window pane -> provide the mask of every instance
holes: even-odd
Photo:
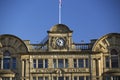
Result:
[[[68,59],[65,59],[65,68],[68,68]]]
[[[45,80],[48,80],[48,77],[45,77]]]
[[[86,76],[86,80],[90,80],[90,77],[88,76]]]
[[[58,68],[64,68],[64,63],[63,59],[58,59]]]
[[[69,80],[69,77],[64,77],[67,79],[65,80]]]
[[[106,80],[110,80],[110,76],[106,76],[105,79]]]
[[[43,77],[38,77],[38,80],[43,80]]]
[[[109,56],[106,56],[105,58],[106,64],[106,68],[109,68]]]
[[[53,80],[57,80],[57,77],[53,77]]]
[[[88,59],[85,59],[85,67],[88,68],[89,67],[89,63]]]
[[[64,77],[58,77],[58,80],[64,80]]]
[[[38,68],[43,68],[43,60],[42,59],[38,59]]]
[[[111,67],[114,68],[118,68],[118,52],[114,49],[112,49],[111,52]]]
[[[57,68],[57,66],[56,59],[53,59],[53,68]]]
[[[10,58],[4,58],[3,61],[3,68],[6,69],[10,69]]]
[[[74,68],[77,68],[77,59],[72,60],[74,61]]]
[[[77,80],[77,76],[74,76],[74,80]]]
[[[111,62],[112,68],[118,68],[118,56],[111,56]]]
[[[16,69],[16,67],[17,63],[16,58],[12,58],[12,69]]]
[[[45,59],[45,68],[48,68],[48,59]]]
[[[33,80],[36,80],[36,77],[33,77]]]
[[[36,68],[36,59],[33,59],[33,68]]]
[[[83,68],[84,66],[84,60],[82,59],[78,59],[78,64],[79,68]]]
[[[84,76],[80,76],[79,79],[80,80],[84,80]]]

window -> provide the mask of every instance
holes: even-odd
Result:
[[[36,68],[36,59],[33,59],[33,68]]]
[[[64,68],[64,63],[63,59],[58,59],[58,68]]]
[[[114,49],[112,49],[111,52],[111,67],[114,68],[118,68],[118,54],[116,50]]]
[[[64,77],[58,77],[58,80],[64,80]]]
[[[48,80],[48,77],[45,77],[45,80]]]
[[[53,67],[56,68],[68,68],[68,59],[53,59]]]
[[[33,68],[48,68],[48,59],[33,59]],[[39,64],[38,65],[38,66],[35,65]]]
[[[69,80],[69,77],[65,77],[65,80]]]
[[[53,77],[53,80],[57,80],[57,77]]]
[[[105,57],[106,65],[105,63],[107,69],[108,67],[109,69],[110,64],[109,66],[109,56],[107,56]]]
[[[106,76],[105,79],[106,80],[110,80],[110,76]]]
[[[17,65],[16,59],[17,58],[12,58],[12,69],[16,69],[16,63]]]
[[[10,60],[11,56],[10,58],[10,52],[9,51],[5,51],[3,55],[4,59],[3,57],[3,69],[10,69]]]
[[[90,80],[90,77],[88,76],[86,76],[86,80]]]
[[[74,61],[74,68],[77,68],[77,59],[72,60]]]
[[[33,80],[36,80],[36,77],[33,77]]]
[[[43,60],[42,59],[38,59],[38,68],[43,68]]]
[[[74,76],[74,80],[77,80],[77,76]]]
[[[45,64],[44,62],[45,66],[44,68],[48,68],[48,59],[45,59]]]
[[[53,64],[54,68],[57,68],[57,63],[56,59],[53,59]]]
[[[89,67],[89,63],[88,59],[85,59],[85,67],[88,68]]]
[[[79,76],[79,80],[84,80],[84,76]]]
[[[2,77],[2,80],[10,80],[10,77]]]
[[[68,59],[65,59],[65,68],[68,68]]]
[[[84,63],[83,59],[78,59],[78,66],[79,68],[83,68],[84,67]]]
[[[10,58],[4,58],[3,61],[3,68],[6,69],[10,69]]]
[[[43,77],[38,77],[38,80],[43,80]]]
[[[73,63],[74,63],[73,67],[76,68],[88,68],[89,66],[89,60],[87,59],[73,59]]]

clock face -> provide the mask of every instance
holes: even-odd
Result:
[[[65,40],[62,38],[58,38],[56,41],[57,46],[62,47],[65,45]]]

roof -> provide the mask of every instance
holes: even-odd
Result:
[[[63,24],[58,24],[54,26],[50,29],[49,33],[50,32],[59,33],[66,33],[73,32],[68,28],[69,27]]]

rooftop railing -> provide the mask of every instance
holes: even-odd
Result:
[[[90,43],[80,43],[82,44],[78,43],[80,44],[74,43],[73,42],[71,49],[70,47],[69,51],[76,51],[87,50],[91,50],[92,47]],[[34,52],[37,51],[35,52],[40,51],[49,51],[48,46],[49,45],[36,44],[32,44],[32,49],[29,49],[29,50]]]

